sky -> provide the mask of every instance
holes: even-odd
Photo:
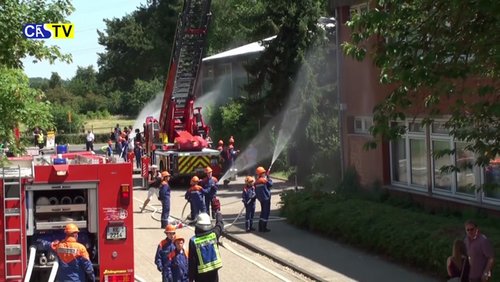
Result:
[[[32,63],[33,59],[28,57],[23,60],[24,70],[28,77],[39,77],[50,78],[52,72],[56,72],[64,79],[71,79],[75,74],[78,66],[85,67],[93,65],[95,70],[98,71],[97,64],[98,53],[104,52],[104,47],[98,44],[98,39],[97,30],[104,31],[105,27],[104,19],[120,18],[135,11],[138,6],[147,4],[147,0],[72,0],[75,10],[67,19],[74,24],[75,31],[74,35],[74,39],[50,39],[45,41],[47,45],[54,45],[59,46],[62,52],[72,54],[73,63],[69,64],[58,61],[51,65],[46,61]]]

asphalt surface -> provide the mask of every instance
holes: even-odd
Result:
[[[247,247],[250,251],[264,256],[304,275],[304,278],[282,278],[278,279],[274,276],[266,277],[265,273],[249,267],[247,262],[238,263],[232,257],[229,262],[227,251],[223,250],[222,254],[224,266],[220,272],[220,281],[405,281],[412,282],[439,281],[434,278],[405,267],[353,248],[347,247],[332,240],[310,232],[299,229],[287,223],[284,218],[279,217],[279,195],[282,191],[293,188],[278,180],[274,180],[271,219],[268,226],[272,231],[268,233],[253,232],[248,234],[244,230],[244,213],[238,218],[243,206],[241,202],[241,189],[243,185],[243,177],[239,177],[237,181],[231,182],[228,189],[220,189],[218,193],[222,205],[221,209],[226,226],[224,244],[231,246],[237,245]],[[135,247],[136,275],[144,281],[159,281],[159,274],[154,266],[152,258],[157,244],[164,237],[158,221],[161,204],[153,198],[147,212],[141,213],[135,213]],[[187,215],[189,207],[182,213],[185,202],[184,197],[185,188],[178,189],[174,188],[172,194],[171,218],[173,221]],[[137,212],[147,194],[146,190],[134,190],[135,208]],[[185,227],[178,230],[177,235],[189,238],[193,235],[192,229]],[[257,204],[256,218],[257,222],[261,207]],[[147,237],[147,247],[145,241]]]
[[[340,244],[331,239],[300,229],[286,223],[286,219],[279,217],[279,194],[285,190],[294,188],[279,180],[274,180],[270,222],[268,226],[272,232],[265,233],[253,232],[247,234],[244,230],[244,211],[242,215],[241,190],[243,186],[243,177],[238,177],[236,181],[231,182],[228,189],[220,189],[218,193],[226,227],[223,242],[225,246],[221,250],[224,266],[219,272],[221,281],[401,281],[414,282],[438,281],[437,279],[374,255]],[[139,187],[134,187],[134,252],[136,281],[161,281],[161,276],[153,262],[157,244],[165,237],[159,223],[161,207],[159,201],[153,198],[145,212],[139,212],[148,190]],[[174,188],[171,197],[171,221],[176,222],[189,214],[189,206],[184,209],[186,201],[184,199],[185,188]],[[177,230],[177,235],[188,239],[195,234],[192,228],[185,225]],[[244,259],[237,258],[229,250],[235,248],[241,254],[247,254]],[[85,145],[70,145],[70,152],[85,149]],[[286,269],[280,269],[270,263],[265,263],[267,258],[282,265]],[[257,255],[263,256],[259,263],[247,258]],[[260,207],[258,203],[255,218],[255,228],[260,212]],[[95,144],[94,148],[98,150],[105,144]],[[294,271],[304,275],[289,274]]]

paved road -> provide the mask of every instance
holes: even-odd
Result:
[[[279,200],[279,193],[287,189],[293,189],[276,180],[273,191],[270,228],[273,230],[269,233],[247,233],[242,229],[244,220],[238,219],[234,225],[226,226],[226,237],[232,240],[222,239],[226,248],[220,249],[224,265],[220,272],[221,281],[386,281],[431,282],[438,280],[386,261],[381,258],[344,246],[326,238],[296,228],[288,224],[278,216]],[[159,213],[134,213],[135,227],[135,251],[136,273],[146,281],[160,281],[160,277],[153,262],[154,253],[157,243],[164,237],[158,221]],[[227,189],[223,189],[219,191],[225,223],[230,224],[242,209],[241,196],[242,179],[241,177]],[[184,204],[184,189],[173,189],[172,196],[171,216],[180,218]],[[146,190],[134,190],[134,200],[135,210],[138,210],[147,194]],[[189,238],[194,234],[190,228],[183,228],[178,231],[178,235]],[[288,269],[261,255],[262,253],[288,266]],[[230,248],[235,249],[250,260],[241,257],[230,252]],[[161,205],[156,199],[151,202],[154,208],[160,209]],[[303,271],[308,277],[299,275],[291,269]],[[239,244],[250,247],[251,251],[238,245]],[[257,217],[260,210],[257,206]],[[187,207],[184,216],[189,212]]]
[[[232,241],[225,238],[222,239],[224,247],[220,248],[223,259],[223,268],[219,271],[220,275],[221,281],[312,281],[292,271],[255,252],[243,247]],[[161,204],[155,200],[151,201],[152,206],[149,211],[139,213],[138,211],[142,205],[142,201],[147,195],[147,190],[134,190],[134,214],[135,228],[134,232],[135,250],[135,267],[136,275],[145,281],[160,282],[161,277],[154,264],[154,257],[157,245],[164,237],[163,231],[160,227],[159,214],[153,211],[156,209],[161,209]],[[184,190],[174,190],[172,193],[172,216],[180,218],[182,214],[182,210],[185,203],[184,196]],[[177,230],[177,236],[183,237],[187,239],[192,237],[194,234],[192,227],[184,227]]]

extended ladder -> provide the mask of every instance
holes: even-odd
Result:
[[[3,261],[6,281],[12,282],[22,280],[25,262],[24,258],[23,243],[25,239],[24,215],[21,203],[23,198],[21,187],[21,167],[15,168],[2,168],[2,189],[1,193],[2,197],[3,229],[3,238],[4,252]]]
[[[211,0],[185,0],[182,13],[181,13],[178,21],[174,43],[173,54],[171,58],[170,66],[159,120],[161,132],[166,132],[170,140],[173,140],[175,130],[188,130],[187,117],[191,116],[192,105],[196,81],[200,70],[211,15],[210,10]]]

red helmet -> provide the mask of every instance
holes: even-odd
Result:
[[[233,136],[230,136],[229,141],[230,144],[233,144],[234,143],[234,139]]]
[[[170,176],[170,173],[167,171],[163,171],[161,174],[162,177],[165,177]]]
[[[255,181],[254,177],[250,176],[246,176],[245,179],[245,183],[248,184],[253,184]]]
[[[199,181],[199,180],[198,176],[193,176],[191,180],[191,182],[196,183],[200,182]]]
[[[204,173],[209,173],[213,171],[211,167],[209,166],[207,166],[204,171],[206,172]]]
[[[218,145],[222,146],[224,144],[223,140],[219,140],[218,143]]]

